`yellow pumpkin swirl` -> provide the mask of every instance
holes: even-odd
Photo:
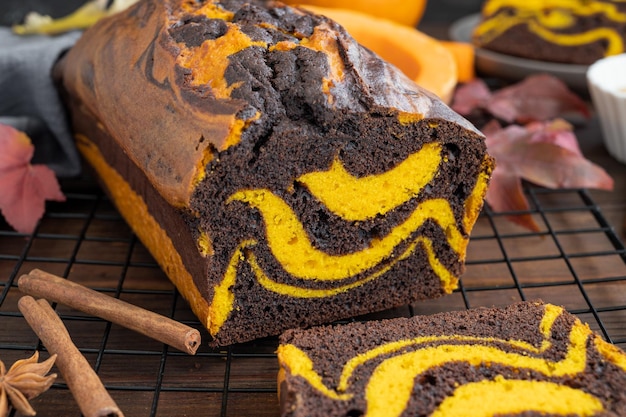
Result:
[[[599,14],[618,24],[626,22],[626,14],[619,11],[616,5],[611,3],[595,1],[552,0],[546,1],[532,0],[528,1],[512,0],[492,0],[487,3],[483,12],[486,18],[475,30],[475,35],[481,44],[487,44],[514,26],[522,24],[526,26],[529,31],[548,42],[564,46],[578,46],[602,40],[607,43],[606,55],[614,55],[624,52],[624,45],[623,36],[617,29],[605,27],[591,29],[584,32],[572,32],[567,30],[575,27],[576,21],[576,16],[590,16]],[[508,12],[499,12],[504,8]]]
[[[380,277],[419,248],[424,251],[431,269],[440,280],[443,291],[450,294],[457,286],[459,280],[438,258],[431,239],[413,234],[428,220],[432,220],[444,232],[449,246],[457,255],[460,261],[464,260],[469,238],[461,231],[472,226],[478,214],[477,201],[482,201],[488,179],[488,173],[481,173],[472,193],[467,199],[461,226],[458,225],[449,202],[438,197],[421,202],[409,216],[385,236],[371,241],[370,246],[362,250],[338,255],[326,253],[314,246],[298,216],[285,201],[269,189],[253,189],[234,192],[228,203],[242,202],[259,211],[263,218],[266,230],[266,242],[274,258],[290,277],[290,282],[281,282],[266,273],[258,262],[253,249],[260,243],[251,239],[242,242],[234,251],[221,282],[214,286],[214,295],[210,308],[210,330],[214,335],[221,328],[234,308],[235,298],[233,291],[241,262],[248,262],[258,283],[268,291],[293,298],[328,298],[361,286]],[[364,220],[385,214],[415,197],[437,174],[443,162],[440,143],[429,143],[387,172],[360,178],[355,177],[346,171],[340,160],[336,159],[327,171],[314,172],[303,175],[298,180],[307,186],[312,195],[332,213],[349,220]],[[325,283],[324,288],[314,288],[308,283]],[[342,200],[354,203],[341,204]]]
[[[347,401],[354,397],[354,383],[362,379],[365,375],[354,376],[355,372],[365,364],[374,361],[378,362],[365,383],[366,417],[389,417],[400,416],[407,408],[415,382],[421,374],[440,366],[453,363],[467,363],[473,367],[501,365],[522,373],[526,370],[531,370],[550,378],[575,375],[584,373],[587,365],[587,349],[589,337],[594,338],[594,344],[607,361],[624,369],[626,355],[592,333],[588,326],[576,320],[569,331],[569,343],[562,359],[555,361],[543,358],[542,354],[553,347],[551,340],[552,327],[559,316],[564,313],[562,308],[546,304],[543,318],[538,327],[544,339],[538,347],[521,340],[508,340],[491,337],[479,337],[459,335],[425,336],[389,342],[359,354],[345,363],[337,385],[333,387],[327,386],[315,369],[315,364],[306,352],[291,344],[284,344],[278,347],[278,354],[281,365],[291,376],[301,378],[322,395],[337,401]],[[492,379],[460,385],[439,404],[432,415],[437,416],[464,415],[463,411],[472,410],[473,415],[514,414],[529,410],[562,415],[572,414],[590,416],[604,410],[603,402],[587,392],[550,381],[515,380],[498,375]],[[511,400],[502,401],[503,397]]]

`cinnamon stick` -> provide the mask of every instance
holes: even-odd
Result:
[[[49,352],[57,355],[55,363],[79,406],[84,417],[124,417],[122,412],[107,391],[96,373],[72,341],[66,327],[47,301],[42,299],[36,301],[32,296],[25,295],[18,302],[19,309],[30,326],[40,339]]]
[[[161,315],[104,294],[81,285],[35,268],[28,274],[21,276],[18,281],[18,286],[21,291],[32,296],[44,298],[50,301],[66,305],[75,309],[120,325],[157,340],[191,355],[195,354],[201,342],[201,336],[198,330]]]

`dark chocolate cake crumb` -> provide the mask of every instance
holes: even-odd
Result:
[[[211,332],[213,345],[225,345],[277,334],[289,328],[308,327],[443,296],[453,291],[463,270],[468,236],[479,212],[493,166],[481,133],[437,98],[416,85],[400,71],[360,45],[339,25],[327,18],[277,2],[247,1],[142,0],[131,8],[90,28],[56,68],[83,154],[89,158],[115,202],[110,182],[122,178],[114,187],[127,187],[137,198],[135,207],[123,207],[133,228]],[[363,205],[346,211],[344,206],[363,201]],[[308,181],[325,184],[317,188]]]

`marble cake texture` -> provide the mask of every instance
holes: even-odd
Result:
[[[341,26],[324,17],[279,3],[203,0],[142,0],[130,8],[91,27],[55,67],[55,75],[70,113],[79,148],[122,214],[209,331],[215,345],[225,345],[277,334],[289,328],[310,326],[440,296],[453,292],[463,271],[469,235],[481,209],[494,162],[488,154],[482,133],[433,95],[417,86],[397,69],[357,43]]]

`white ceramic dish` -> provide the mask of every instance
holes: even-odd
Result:
[[[475,56],[476,68],[480,75],[502,78],[513,81],[517,81],[536,73],[547,73],[559,78],[571,88],[579,92],[586,93],[587,89],[586,73],[589,66],[555,63],[526,59],[498,53],[476,47]],[[452,24],[449,30],[449,36],[452,40],[470,43],[473,31],[480,19],[480,14],[472,14],[458,20]]]
[[[605,145],[610,154],[621,162],[626,164],[626,53],[598,60],[590,66],[587,77],[591,97],[599,118]]]

